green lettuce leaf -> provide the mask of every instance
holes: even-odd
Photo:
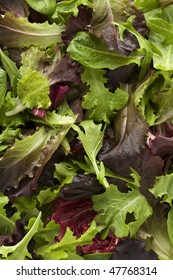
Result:
[[[38,212],[37,206],[37,202],[35,196],[31,196],[33,197],[17,197],[14,199],[13,206],[17,209],[17,213],[22,217],[24,218],[24,216],[27,220],[32,217],[37,217],[39,210]]]
[[[79,32],[72,41],[71,41],[67,50],[70,54],[71,58],[79,62],[83,65],[90,68],[97,69],[104,68],[115,69],[119,67],[124,65],[128,65],[132,63],[140,64],[140,56],[138,53],[132,54],[129,56],[125,56],[116,51],[112,51],[108,50],[107,45],[94,36],[88,33],[84,32]]]
[[[134,6],[139,10],[140,10],[145,13],[146,13],[159,7],[160,1],[158,0],[135,0],[134,2]]]
[[[73,129],[77,131],[78,135],[78,139],[82,142],[83,146],[88,157],[90,162],[89,164],[92,164],[96,175],[101,184],[103,184],[106,188],[110,186],[109,185],[105,177],[105,172],[103,164],[100,164],[100,166],[98,166],[96,158],[98,153],[102,147],[103,143],[104,131],[102,124],[96,124],[91,120],[85,120],[79,124],[82,128],[81,130],[78,126],[74,125]]]
[[[140,77],[138,78],[142,79],[145,75],[152,60],[153,54],[155,52],[159,55],[160,55],[160,51],[158,50],[157,46],[153,45],[150,41],[146,39],[138,32],[137,32],[133,26],[133,22],[134,16],[133,16],[129,18],[128,19],[125,23],[120,24],[116,22],[114,23],[118,26],[120,34],[120,38],[123,42],[124,32],[127,30],[134,35],[137,39],[140,47],[138,51],[142,53],[140,54],[143,55],[143,58],[141,62],[141,68]]]
[[[13,233],[15,229],[15,223],[12,219],[8,218],[6,212],[5,207],[8,203],[9,202],[9,198],[3,194],[1,192],[0,195],[0,236],[3,236]]]
[[[6,93],[7,81],[7,77],[6,72],[2,69],[0,67],[0,110],[2,106],[5,98]]]
[[[26,1],[30,6],[31,7],[36,11],[45,15],[50,15],[54,13],[56,6],[56,0],[26,0]]]
[[[38,229],[33,238],[35,240],[36,244],[36,248],[38,248],[44,245],[49,243],[53,243],[56,236],[58,236],[60,232],[60,228],[59,224],[56,224],[55,221],[52,220],[45,225],[44,224],[42,221],[43,220],[40,220]],[[25,226],[25,230],[28,232],[29,232],[35,222],[36,218],[31,218],[27,226]]]
[[[173,246],[173,208],[171,208],[168,214],[167,222],[167,226],[169,238]]]
[[[92,3],[88,0],[64,0],[66,1],[61,1],[56,4],[56,9],[55,14],[72,14],[76,17],[78,15],[79,9],[78,11],[78,6],[82,5],[90,7],[92,7]]]
[[[152,188],[149,189],[149,190],[156,198],[158,197],[162,198],[161,202],[166,202],[170,204],[172,207],[173,195],[173,190],[172,186],[173,182],[173,173],[162,176],[156,177],[156,179],[155,183]]]
[[[39,64],[41,60],[45,55],[45,51],[41,50],[40,48],[33,46],[31,46],[31,47],[24,51],[21,55],[21,64],[22,64],[19,70],[20,74],[22,77],[27,75],[29,73],[27,72],[36,71],[34,70],[39,71]]]
[[[61,26],[54,23],[52,24],[47,23],[49,22],[40,23],[42,24],[36,23],[30,23],[27,18],[19,18],[15,17],[15,15],[9,12],[4,15],[6,16],[1,16],[0,19],[0,44],[2,44],[8,47],[17,48],[22,48],[32,46],[30,45],[39,46],[45,48],[53,44],[57,43],[61,41],[61,32],[65,30],[64,29],[65,27],[61,25]]]
[[[137,238],[143,241],[146,245],[146,249],[149,250],[151,249],[155,251],[158,256],[160,260],[173,260],[173,246],[170,241],[168,233],[167,220],[164,213],[163,209],[159,208],[155,209],[154,213],[153,214],[144,224],[140,229],[137,234]],[[169,233],[171,233],[170,230],[169,228]],[[171,212],[170,219],[172,214]]]
[[[12,87],[16,84],[17,80],[17,79],[19,76],[19,71],[15,63],[16,62],[13,62],[0,48],[0,57],[5,70],[8,75],[10,79],[10,83]]]
[[[151,125],[164,123],[164,122],[169,120],[172,119],[173,115],[172,108],[173,104],[172,95],[172,82],[173,78],[172,77],[171,72],[161,71],[159,72],[153,73],[149,78],[144,81],[136,90],[134,94],[134,97],[135,103],[148,123]]]
[[[96,225],[94,221],[92,223],[86,232],[78,238],[74,236],[72,231],[67,227],[66,232],[61,241],[53,244],[51,243],[47,245],[42,246],[36,250],[37,254],[42,256],[44,260],[45,259],[59,260],[60,259],[68,259],[69,255],[71,256],[76,254],[76,247],[79,246],[90,244],[95,236],[97,232]]]
[[[123,90],[119,88],[113,93],[112,93],[105,87],[106,79],[104,75],[106,72],[100,69],[96,70],[90,69],[92,68],[86,68],[85,66],[84,71],[82,78],[83,82],[88,83],[86,84],[90,86],[90,90],[84,97],[84,101],[82,102],[82,106],[84,109],[88,109],[89,120],[90,119],[92,119],[97,122],[101,122],[103,121],[107,123],[109,123],[111,119],[112,120],[116,113],[116,111],[121,110],[127,103],[129,98],[128,93]]]
[[[61,188],[57,188],[53,190],[50,188],[46,188],[45,190],[41,190],[37,196],[37,200],[38,200],[40,206],[46,205],[55,200],[58,196],[60,192]]]
[[[65,186],[63,185],[67,184],[71,183],[72,180],[77,173],[76,170],[77,172],[77,170],[73,164],[69,162],[64,161],[62,162],[61,162],[57,164],[55,164],[55,168],[54,177],[58,179],[61,184],[60,186]]]
[[[27,73],[27,75],[23,77],[18,81],[17,92],[19,98],[23,105],[31,109],[36,108],[41,108],[48,109],[51,104],[51,102],[49,96],[49,82],[46,77],[42,76],[39,72],[35,70],[36,71],[31,71]]]
[[[145,18],[147,23],[147,25],[150,29],[150,31],[151,31],[158,35],[162,37],[162,41],[164,45],[171,45],[173,42],[173,22],[168,20],[171,18],[169,17],[164,17],[166,16],[162,13],[162,9],[158,8],[158,9],[152,11],[145,14]],[[170,4],[169,9],[171,9],[171,5]]]
[[[27,247],[29,242],[34,235],[37,231],[39,226],[39,222],[41,218],[41,211],[38,216],[30,230],[24,237],[22,240],[15,245],[11,246],[6,246],[2,245],[0,248],[0,259],[13,260],[23,260],[27,258],[25,257],[31,257],[30,252],[29,254],[28,249]]]
[[[150,33],[149,38],[150,42],[158,48],[160,52],[160,55],[156,53],[153,53],[153,58],[154,68],[167,71],[172,71],[173,69],[173,58],[172,60],[173,55],[173,51],[172,44],[167,45],[165,43],[163,34],[159,34],[155,32],[154,27],[153,29],[151,25],[150,28]],[[165,21],[165,23],[173,24],[173,19],[172,21],[173,15],[173,5],[170,5],[170,6],[164,9],[162,13],[158,15],[161,19]],[[150,19],[148,19],[146,23],[150,25]],[[146,20],[148,18],[147,14],[146,16]]]
[[[4,142],[9,143],[16,139],[16,138],[20,139],[22,137],[21,130],[22,129],[18,128],[14,129],[9,126],[7,126],[2,132],[0,135],[0,143]]]
[[[21,105],[21,101],[19,105],[19,107],[20,111],[15,110],[18,109],[18,98],[13,97],[13,96],[12,92],[7,92],[2,107],[0,111],[0,124],[2,127],[6,127],[11,126],[15,128],[22,125],[22,126],[25,125],[25,122],[28,121],[28,114],[18,113],[21,112],[21,108],[23,111],[25,108],[25,106]]]
[[[1,183],[0,188],[2,192],[9,187],[17,187],[19,182],[23,178],[27,175],[33,177],[33,171],[34,167],[39,165],[39,162],[42,152],[51,136],[51,134],[47,132],[43,127],[40,130],[36,132],[31,136],[26,137],[22,140],[16,140],[13,148],[8,150],[0,160],[0,171]]]
[[[98,230],[102,235],[104,239],[112,227],[115,231],[115,235],[121,238],[130,235],[131,237],[134,236],[141,226],[152,213],[152,209],[148,203],[146,199],[140,192],[138,189],[133,189],[127,193],[121,193],[116,186],[110,185],[103,194],[93,196],[94,207],[95,211],[100,212],[96,218],[97,226]]]

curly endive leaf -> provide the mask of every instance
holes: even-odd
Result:
[[[111,119],[113,119],[114,118],[117,111],[120,110],[127,104],[129,96],[127,92],[118,88],[114,93],[111,92],[105,87],[106,79],[104,76],[105,72],[104,70],[94,70],[90,68],[89,68],[84,67],[84,72],[82,76],[82,80],[87,83],[90,87],[90,91],[84,96],[84,100],[82,104],[83,109],[88,109],[89,116],[90,120],[91,118],[98,122],[105,121],[103,122],[109,123]]]
[[[98,229],[102,234],[103,237],[106,237],[108,233],[110,228],[115,228],[115,233],[117,237],[125,237],[129,235],[129,233],[131,237],[138,231],[141,226],[145,221],[152,213],[152,209],[148,203],[145,197],[141,194],[139,190],[134,189],[126,193],[121,193],[116,186],[110,185],[104,193],[99,195],[95,195],[93,198],[94,206],[94,210],[101,213],[96,217],[96,221],[98,225]],[[129,221],[129,213],[132,217]]]

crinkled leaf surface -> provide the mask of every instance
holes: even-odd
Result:
[[[86,84],[90,86],[90,89],[88,93],[84,96],[84,100],[82,104],[82,107],[89,110],[89,118],[94,120],[98,122],[105,121],[103,122],[109,123],[111,119],[115,116],[116,111],[121,110],[127,103],[129,97],[128,93],[123,90],[118,88],[114,93],[112,93],[105,87],[106,79],[104,76],[105,72],[106,71],[100,70],[94,70],[90,68],[84,68],[84,72],[82,76],[82,81],[88,83]]]
[[[19,70],[22,77],[27,75],[29,71],[30,72],[36,70],[38,71],[39,69],[39,64],[41,60],[42,60],[45,55],[45,52],[38,47],[33,46],[29,46],[31,47],[24,51],[23,51],[21,55],[21,64],[22,64]]]
[[[73,233],[67,226],[66,232],[61,241],[53,244],[49,244],[38,248],[37,253],[43,257],[45,259],[67,259],[70,254],[74,255],[76,252],[76,247],[79,246],[90,244],[95,236],[97,232],[96,225],[94,221],[92,223],[86,232],[77,239],[73,234]]]
[[[82,5],[90,7],[92,7],[92,3],[88,0],[63,0],[65,1],[61,1],[56,4],[56,12],[54,13],[65,14],[70,14],[70,13],[74,15],[76,17],[78,15],[79,9],[78,11],[78,6]]]
[[[72,127],[78,132],[78,139],[81,141],[86,152],[90,161],[94,168],[96,174],[99,180],[100,172],[96,161],[96,157],[102,146],[104,134],[104,129],[102,128],[102,124],[96,124],[92,121],[94,120],[84,120],[84,121],[80,123],[80,125],[84,130],[84,132],[77,126],[76,125]]]
[[[116,237],[124,237],[129,235],[132,236],[136,233],[141,226],[152,213],[152,209],[148,203],[145,197],[141,194],[139,190],[133,189],[127,193],[123,193],[119,192],[116,186],[110,184],[110,187],[106,189],[106,192],[102,194],[93,197],[94,207],[95,211],[100,211],[96,219],[98,230],[103,233],[103,237],[106,237],[110,229],[110,228],[114,228]],[[127,221],[128,214],[133,214],[133,221]],[[143,208],[145,210],[145,214],[144,212]]]
[[[149,191],[155,195],[155,197],[159,197],[162,198],[162,202],[166,202],[170,204],[172,207],[173,194],[173,190],[172,186],[173,182],[173,173],[165,175],[164,176],[156,177],[156,180],[154,186]]]
[[[55,237],[59,235],[60,228],[59,224],[56,224],[55,221],[52,220],[50,221],[45,225],[44,224],[42,221],[43,220],[40,220],[38,229],[33,238],[37,244],[37,248],[42,246],[50,242],[51,243],[53,243],[55,238]],[[28,232],[29,232],[35,222],[35,219],[37,218],[31,218],[27,226],[25,226],[25,230]]]
[[[13,15],[15,14],[10,13],[6,13],[4,18],[2,15],[0,18],[0,43],[8,47],[21,48],[28,47],[31,45],[39,46],[45,48],[52,44],[53,44],[57,43],[61,41],[61,33],[64,29],[64,26],[61,26],[54,23],[52,24],[47,23],[49,22],[39,23],[30,23],[27,18],[18,18]]]
[[[51,102],[49,96],[49,82],[46,77],[42,76],[39,72],[35,70],[36,71],[31,71],[27,73],[27,75],[23,77],[18,81],[17,92],[18,95],[23,105],[29,108],[44,108],[44,109],[48,108],[51,104]]]

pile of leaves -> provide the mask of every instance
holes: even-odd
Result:
[[[0,0],[0,259],[11,259],[15,260],[32,259],[48,260],[71,259],[156,259],[173,260],[173,97],[173,0],[59,0]]]

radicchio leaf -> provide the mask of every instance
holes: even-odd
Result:
[[[79,239],[88,229],[96,214],[93,208],[92,200],[88,199],[78,199],[70,201],[65,201],[62,199],[58,199],[55,203],[55,208],[54,212],[49,219],[53,219],[56,223],[60,224],[60,235],[56,239],[57,243],[61,240],[65,234],[67,227],[70,227],[74,235]],[[119,240],[110,232],[106,239],[102,240],[99,234],[96,235],[91,244],[78,247],[78,254],[95,253],[100,252],[102,253],[114,251],[115,247]]]

